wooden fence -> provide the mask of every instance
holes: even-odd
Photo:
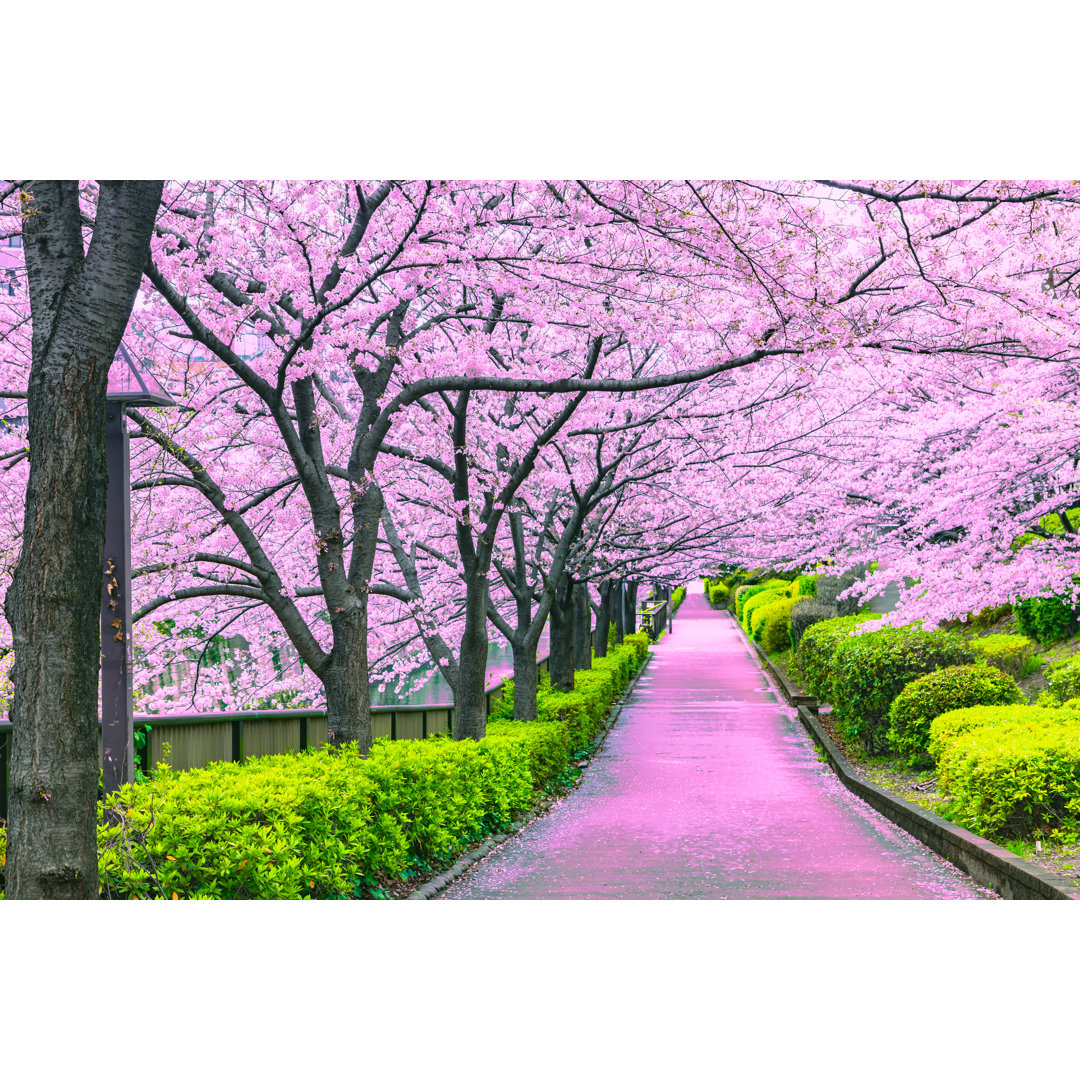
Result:
[[[165,761],[175,770],[199,768],[215,761],[242,761],[247,757],[294,752],[321,745],[327,741],[327,722],[325,709],[296,709],[186,714],[134,714],[136,730],[151,726],[147,742],[138,759],[144,772]],[[441,702],[420,706],[372,706],[373,738],[416,739],[442,733],[453,734],[454,709],[452,703]],[[12,732],[11,720],[0,720],[0,819],[6,819]],[[503,695],[503,675],[489,680],[486,689],[487,711]],[[538,670],[548,670],[548,656],[538,659]],[[99,735],[98,754],[100,759],[101,747]]]

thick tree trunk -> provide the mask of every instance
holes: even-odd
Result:
[[[574,690],[574,644],[573,589],[568,575],[564,574],[557,589],[550,611],[550,651],[549,668],[552,688],[567,692]]]
[[[538,666],[535,645],[530,648],[527,644],[513,645],[514,677],[514,720],[535,721],[537,717]]]
[[[611,624],[611,583],[607,581],[602,581],[599,586],[599,608],[594,636],[594,653],[597,658],[605,657],[607,653],[609,628]]]
[[[573,588],[574,646],[574,656],[573,665],[575,670],[590,670],[592,665],[592,655],[591,613],[589,603],[588,585],[578,582]]]
[[[348,621],[336,620],[334,627],[334,644],[329,665],[322,677],[326,694],[328,735],[331,745],[339,748],[354,742],[361,757],[369,754],[373,741],[370,703],[369,672],[367,645],[367,594],[362,594]]]
[[[21,553],[4,606],[13,632],[13,739],[6,856],[7,899],[94,899],[98,894],[96,827],[98,778],[98,680],[106,486],[104,429],[107,377],[136,297],[163,185],[159,182],[102,182],[90,250],[84,255],[77,185],[72,182],[37,182],[23,232],[33,325],[31,374],[28,391],[29,463]]]
[[[458,740],[469,738],[480,739],[485,735],[487,714],[485,688],[489,638],[487,627],[488,582],[486,576],[477,575],[468,582],[466,596],[466,620],[460,650],[458,686],[454,688],[454,738]]]
[[[610,602],[615,630],[614,641],[616,645],[621,644],[624,637],[624,624],[625,606],[624,583],[621,579],[617,579],[611,584]]]
[[[636,619],[638,584],[638,580],[632,580],[627,585],[625,592],[625,596],[626,612],[624,618],[624,633],[633,633],[637,630]]]

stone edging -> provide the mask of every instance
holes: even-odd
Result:
[[[433,899],[476,863],[532,821],[546,813],[555,804],[570,795],[571,791],[558,798],[548,797],[541,801],[538,806],[513,822],[505,833],[496,834],[486,839],[475,848],[462,855],[450,868],[419,887],[407,896],[405,900],[426,900]],[[645,659],[609,713],[603,729],[591,745],[589,757],[577,763],[579,768],[587,764],[600,749],[618,718],[626,702],[653,655],[651,647]]]
[[[1061,875],[1045,871],[1004,848],[903,799],[874,783],[860,779],[851,769],[840,750],[821,726],[816,715],[817,703],[794,691],[759,647],[748,639],[736,621],[740,632],[756,654],[770,680],[780,689],[780,696],[796,707],[799,718],[813,740],[824,752],[832,768],[844,785],[882,815],[967,874],[979,884],[992,889],[1005,899],[1063,899],[1080,900],[1080,886]]]

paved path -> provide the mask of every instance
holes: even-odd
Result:
[[[579,789],[484,859],[442,895],[448,899],[553,898],[717,899],[792,898],[995,898],[952,866],[880,816],[844,788],[822,761],[790,708],[777,700],[729,615],[710,610],[698,584],[678,612],[673,633],[663,638]]]

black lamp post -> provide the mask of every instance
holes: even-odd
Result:
[[[139,367],[122,343],[109,369],[106,400],[105,447],[107,470],[106,533],[101,615],[102,757],[105,795],[134,780],[132,652],[131,648],[130,485],[129,444],[124,407],[128,405],[176,406],[176,402],[149,372]]]

